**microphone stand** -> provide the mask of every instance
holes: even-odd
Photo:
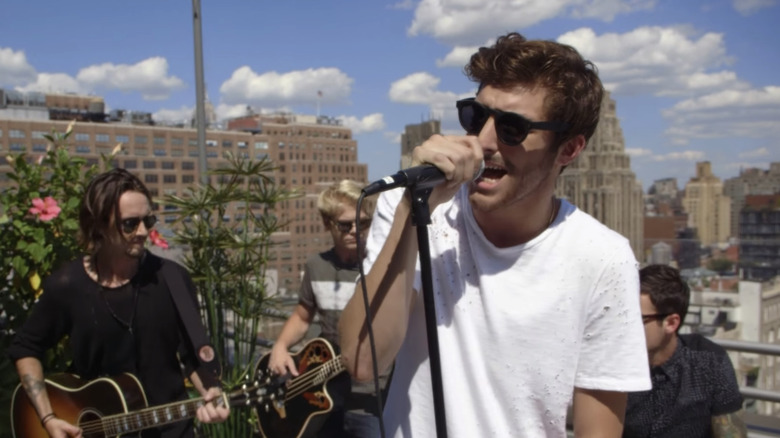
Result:
[[[421,270],[422,290],[424,305],[428,346],[437,438],[447,438],[447,433],[441,369],[441,362],[439,354],[439,348],[436,312],[433,291],[430,252],[428,236],[428,226],[431,222],[428,200],[433,188],[425,182],[420,182],[409,187],[411,198],[412,209],[411,214],[412,223],[417,229],[418,247]]]

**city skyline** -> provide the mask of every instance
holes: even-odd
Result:
[[[676,177],[681,189],[695,173],[695,162],[711,161],[714,174],[722,180],[737,176],[741,167],[767,168],[769,162],[780,161],[780,86],[774,72],[780,58],[773,44],[773,19],[780,11],[777,0],[729,0],[684,2],[644,0],[597,0],[448,2],[425,0],[414,2],[342,2],[338,4],[289,2],[226,2],[202,4],[205,75],[209,98],[221,118],[242,115],[248,105],[258,112],[282,110],[339,117],[358,141],[359,161],[368,164],[369,180],[394,172],[400,164],[400,137],[405,125],[433,117],[441,119],[443,133],[461,133],[455,119],[454,100],[473,95],[476,89],[461,72],[470,53],[505,31],[518,31],[531,38],[553,39],[572,45],[598,66],[603,82],[612,93],[634,171],[645,190],[657,179]],[[121,4],[85,0],[74,4],[34,1],[4,5],[5,22],[0,31],[0,86],[28,91],[92,93],[104,97],[108,108],[149,111],[159,120],[178,121],[191,117],[195,102],[191,4],[143,1]]]

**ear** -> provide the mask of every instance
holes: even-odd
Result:
[[[680,316],[677,314],[673,314],[664,319],[664,331],[668,334],[672,334],[676,333],[678,328],[682,322]]]
[[[559,147],[557,158],[557,164],[563,167],[568,166],[584,149],[586,145],[586,141],[583,135],[577,135],[577,136],[567,141]]]

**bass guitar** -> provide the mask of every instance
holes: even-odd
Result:
[[[189,419],[195,417],[197,409],[205,403],[201,397],[149,408],[146,396],[138,379],[130,373],[120,375],[87,381],[70,374],[53,375],[45,380],[47,392],[54,412],[60,418],[78,426],[83,430],[83,438],[114,437]],[[11,416],[11,435],[16,438],[48,438],[48,434],[41,424],[37,413],[22,386],[18,385],[12,397]],[[255,382],[243,385],[223,395],[216,403],[226,403],[231,406],[248,405],[259,402],[266,396],[265,387]]]
[[[335,377],[346,371],[340,356],[336,355],[330,343],[321,337],[310,340],[299,352],[292,355],[299,374],[296,378],[282,378],[271,373],[269,367],[270,353],[260,358],[255,368],[255,378],[266,385],[267,395],[255,408],[259,422],[259,428],[263,437],[268,438],[286,437],[305,438],[311,437],[319,430],[333,408],[333,400],[327,384]],[[348,378],[344,389],[349,391]]]

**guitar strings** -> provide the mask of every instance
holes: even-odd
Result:
[[[150,428],[188,419],[194,417],[203,400],[203,397],[175,403],[140,410],[135,413],[122,413],[84,422],[79,424],[85,436],[92,433],[115,434],[123,434]],[[229,393],[228,398],[233,399],[247,390],[237,389]],[[176,409],[172,409],[167,415],[162,411],[176,405],[180,405]],[[181,416],[181,407],[184,407],[185,414]],[[153,422],[156,418],[158,422]],[[251,400],[252,396],[247,398]]]
[[[285,401],[297,396],[304,392],[309,388],[316,379],[321,378],[322,370],[327,374],[330,372],[339,371],[339,372],[344,370],[343,364],[340,361],[340,356],[338,356],[323,366],[309,371],[303,374],[291,381],[288,391],[285,395]]]

